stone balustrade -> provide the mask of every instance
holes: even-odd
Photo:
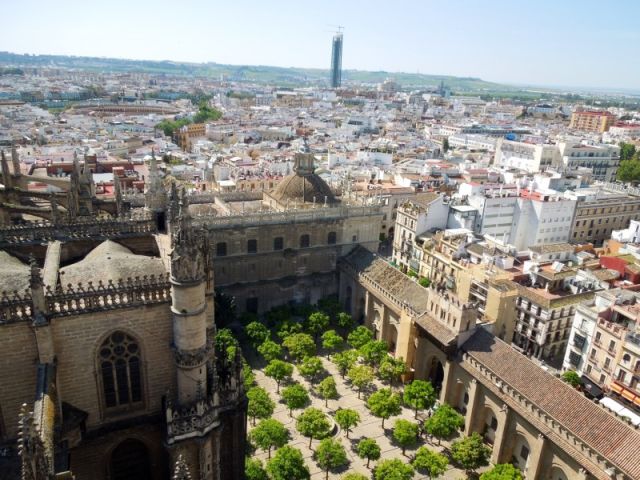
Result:
[[[100,280],[96,286],[90,281],[86,286],[81,283],[74,286],[70,284],[65,287],[53,290],[49,285],[45,289],[45,299],[48,312],[43,312],[52,317],[66,316],[98,311],[130,307],[148,304],[171,302],[171,286],[168,274],[161,276],[146,276],[123,279],[116,282],[110,280],[105,284]],[[0,324],[33,319],[34,310],[31,293],[27,291],[23,294],[17,292],[0,294]]]
[[[0,247],[4,246],[46,242],[56,240],[63,240],[87,238],[115,238],[156,233],[157,227],[153,219],[142,217],[144,218],[128,218],[103,220],[91,219],[79,219],[72,222],[58,222],[54,223],[38,222],[5,226],[0,227]]]

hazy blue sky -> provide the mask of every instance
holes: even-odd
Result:
[[[280,0],[171,0],[57,0],[3,0],[0,49],[20,53],[45,53],[188,61],[329,68],[332,25],[345,25],[343,68],[414,72],[480,77],[487,80],[513,83],[640,88],[640,0],[593,1],[589,0],[385,0],[317,0],[313,2]]]

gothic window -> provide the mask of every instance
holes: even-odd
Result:
[[[226,242],[220,242],[216,244],[216,256],[226,256],[227,254],[227,246]]]
[[[283,238],[284,237],[275,237],[273,243],[273,251],[282,250],[284,245]]]
[[[337,243],[337,236],[336,232],[329,232],[328,237],[328,244],[332,245]]]
[[[257,240],[255,239],[251,239],[247,241],[247,252],[250,253],[257,253]]]
[[[303,234],[300,238],[300,248],[308,248],[310,245],[310,236],[307,234]]]
[[[99,359],[104,401],[105,406],[109,408],[126,406],[134,407],[142,402],[141,354],[138,343],[130,336],[122,332],[116,331],[105,340],[99,351]]]

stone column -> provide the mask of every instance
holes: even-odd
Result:
[[[446,360],[443,366],[444,370],[444,374],[440,396],[440,402],[442,403],[446,402],[449,403],[449,388],[453,380],[453,375],[454,365],[452,361]]]
[[[388,325],[389,321],[388,316],[388,309],[387,307],[383,302],[382,307],[382,313],[380,323],[380,338],[377,340],[385,340],[386,330],[391,327]]]
[[[413,357],[413,344],[412,346],[413,339],[411,333],[412,325],[412,321],[411,317],[407,311],[403,309],[400,318],[398,326],[398,333],[396,341],[396,349],[394,353],[396,357],[402,357],[408,365],[410,365]]]
[[[546,444],[546,437],[540,433],[537,437],[536,441],[531,446],[531,451],[527,464],[528,462],[526,478],[533,480],[538,479],[543,472],[543,460]]]
[[[510,418],[510,410],[507,405],[503,405],[501,409],[496,414],[497,422],[498,422],[491,459],[492,464],[499,464],[502,458],[505,440],[508,435],[508,425]]]
[[[474,378],[470,381],[468,393],[469,399],[467,406],[467,409],[465,417],[464,435],[469,436],[473,432],[474,420],[477,413],[477,404],[479,397],[479,388],[477,380]]]

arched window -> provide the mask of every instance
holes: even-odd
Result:
[[[255,239],[249,239],[247,242],[247,253],[253,254],[251,253],[257,253],[257,240]]]
[[[138,406],[142,401],[141,355],[138,343],[130,336],[125,333],[116,331],[105,340],[99,350],[99,359],[105,407],[110,408],[126,406],[133,407]]]
[[[308,234],[304,234],[300,236],[300,248],[306,248],[310,246],[310,237]]]
[[[227,243],[225,242],[218,242],[216,245],[216,256],[226,256],[227,254]]]
[[[332,245],[337,243],[337,236],[336,232],[332,232],[334,231],[328,233],[328,244]]]

